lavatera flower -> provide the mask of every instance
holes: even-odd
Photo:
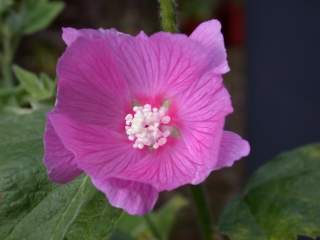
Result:
[[[63,37],[67,47],[58,63],[57,70],[58,84],[56,105],[48,115],[44,140],[45,146],[44,162],[51,180],[58,183],[67,183],[82,173],[87,174],[97,189],[103,192],[113,206],[121,208],[130,214],[141,215],[150,211],[154,206],[161,191],[172,190],[186,184],[198,184],[205,180],[212,171],[231,165],[237,160],[249,153],[249,144],[235,133],[223,130],[226,116],[233,111],[230,96],[223,84],[222,74],[229,71],[220,23],[214,19],[199,25],[190,36],[161,32],[148,36],[142,32],[135,37],[112,30],[100,30],[63,28]]]

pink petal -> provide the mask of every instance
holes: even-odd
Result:
[[[192,131],[192,136],[187,138],[186,139],[190,152],[194,154],[195,158],[196,158],[203,163],[203,167],[199,168],[196,174],[190,183],[196,185],[204,181],[209,175],[212,171],[213,167],[218,161],[218,157],[223,130],[224,122],[224,118],[219,121],[214,122],[210,125],[209,123],[203,124],[202,128],[194,129]]]
[[[219,142],[218,144],[217,141],[215,147],[211,148],[209,152],[209,156],[207,161],[207,168],[203,168],[199,175],[193,180],[192,184],[197,185],[203,181],[209,176],[212,171],[218,170],[222,168],[232,166],[234,162],[248,155],[250,151],[250,147],[248,142],[240,137],[238,134],[232,132],[226,131],[221,131],[220,138],[218,136]]]
[[[132,162],[129,167],[119,174],[123,178],[149,183],[159,191],[170,190],[189,183],[197,184],[203,181],[209,174],[218,161],[218,157],[223,130],[225,116],[232,111],[230,98],[225,89],[221,86],[215,91],[211,84],[215,81],[207,81],[207,85],[203,85],[203,90],[196,93],[200,95],[190,96],[177,104],[181,108],[177,110],[177,121],[181,124],[178,126],[180,136],[168,143],[160,149],[150,153],[143,158],[141,157]],[[213,92],[208,91],[204,91],[204,89],[212,89]],[[202,79],[199,79],[200,84]],[[184,108],[183,103],[186,105]]]
[[[222,120],[233,111],[230,95],[222,83],[222,78],[212,75],[212,72],[208,72],[198,77],[197,81],[185,91],[176,96],[174,100],[179,107],[177,110],[177,116],[184,124],[180,127],[186,131],[193,130],[208,133],[213,129],[209,127],[215,127],[218,122]]]
[[[171,190],[191,182],[198,172],[199,168],[204,167],[202,161],[189,153],[187,146],[181,139],[171,143],[169,143],[156,151],[149,151],[144,158],[137,158],[131,162],[130,167],[124,169],[118,176],[124,178],[151,184],[157,191]]]
[[[54,131],[51,125],[52,121],[63,141],[73,152],[77,153],[77,162],[80,166],[84,165],[95,186],[104,193],[112,205],[123,209],[130,214],[137,215],[142,215],[152,210],[158,197],[158,193],[151,185],[142,183],[114,178],[108,178],[124,167],[122,160],[127,160],[126,156],[130,159],[129,153],[124,147],[129,144],[119,144],[117,137],[111,134],[106,133],[100,128],[91,127],[80,124],[67,119],[61,115],[54,113],[50,113],[48,124],[50,131]],[[58,182],[62,182],[61,177],[65,176],[70,177],[70,169],[66,165],[62,165],[59,159],[71,160],[74,165],[74,155],[65,149],[56,149],[60,151],[51,157],[49,163],[59,167],[54,173],[53,177],[58,178]],[[51,139],[46,138],[47,145],[52,141],[58,145],[63,146],[56,134],[53,139],[50,134]],[[62,153],[67,153],[71,159],[59,158]],[[47,164],[48,170],[52,169],[52,166]],[[116,156],[120,154],[123,156]]]
[[[240,137],[238,134],[228,131],[224,131],[223,136],[221,142],[220,151],[218,161],[215,166],[214,168],[215,170],[223,168],[232,166],[234,162],[250,154],[250,146],[248,142]]]
[[[81,170],[79,170],[74,160],[74,156],[71,152],[66,149],[57,135],[52,125],[50,120],[48,120],[46,127],[44,139],[45,154],[44,155],[44,164],[46,165],[49,177],[53,181],[59,183],[66,183],[72,180],[81,174]]]
[[[165,146],[163,151],[156,154],[150,154],[145,158],[141,158],[134,162],[121,173],[121,178],[128,178],[135,181],[148,182],[159,191],[172,189],[185,184],[202,180],[212,170],[212,166],[217,162],[225,117],[232,111],[230,96],[223,85],[222,78],[218,76],[210,61],[211,56],[207,55],[202,46],[181,34],[158,33],[148,38],[143,34],[135,38],[126,38],[121,45],[121,52],[122,68],[133,96],[149,95],[154,96],[161,94],[165,100],[169,100],[176,109],[175,118],[181,137],[174,146]]]
[[[49,118],[57,133],[63,143],[75,156],[77,164],[85,173],[98,179],[103,179],[112,177],[116,177],[126,169],[130,167],[131,162],[135,162],[144,157],[145,152],[141,151],[138,151],[132,147],[132,143],[128,140],[124,130],[122,134],[112,131],[107,126],[91,125],[78,121],[72,119],[60,113],[50,112]]]
[[[81,122],[75,121],[61,114],[52,112],[48,116],[64,145],[75,155],[77,164],[85,173],[92,177],[97,181],[102,181],[106,178],[119,178],[149,184],[159,191],[172,189],[191,182],[198,170],[198,165],[203,163],[198,163],[196,157],[195,159],[189,154],[188,150],[183,141],[176,141],[173,145],[169,144],[158,151],[151,151],[147,149],[141,150],[134,149],[131,142],[127,140],[125,133],[122,134],[109,131],[107,128],[97,125],[89,125]]]
[[[68,27],[66,28],[62,28],[63,33],[62,34],[62,38],[67,45],[68,46],[72,44],[78,37],[83,36],[89,36],[98,34],[100,33],[96,30],[90,29],[84,29],[80,30],[73,28]]]
[[[163,94],[166,97],[172,97],[176,94],[187,90],[203,74],[210,70],[210,60],[207,54],[199,44],[193,41],[183,34],[173,34],[161,32],[148,37],[142,33],[134,38],[127,38],[122,41],[120,51],[118,54],[121,65],[121,69],[127,81],[133,96],[138,98],[139,96],[152,97]]]
[[[232,110],[229,94],[221,84],[216,88],[212,85],[215,81],[206,81],[206,85],[200,77],[199,83],[197,94],[185,96],[186,92],[182,94],[180,101],[176,104],[181,108],[177,110],[178,125],[180,136],[153,153],[149,153],[145,158],[138,158],[134,161],[120,174],[121,178],[128,178],[132,180],[149,183],[159,191],[170,190],[189,183],[197,184],[203,181],[209,174],[217,163],[225,118]]]
[[[131,102],[129,99],[128,87],[126,82],[121,75],[121,70],[118,68],[113,50],[113,46],[108,43],[114,40],[114,36],[110,35],[104,39],[100,38],[95,39],[79,38],[67,49],[59,61],[57,69],[58,81],[57,105],[55,111],[60,112],[80,121],[92,124],[106,125],[113,129],[117,129],[122,126],[126,111]]]
[[[99,38],[108,38],[111,34],[113,37],[112,39],[108,39],[109,41],[116,42],[120,41],[120,37],[121,38],[128,35],[118,32],[114,29],[77,29],[69,27],[65,28],[62,28],[63,34],[62,32],[62,37],[65,43],[69,46],[79,38],[82,37],[90,39]]]
[[[189,89],[180,95],[176,100],[178,101],[177,105],[181,107],[177,111],[177,117],[181,119],[182,124],[180,127],[181,135],[184,140],[190,154],[193,158],[195,160],[202,163],[202,167],[198,169],[195,176],[190,183],[197,184],[203,181],[210,173],[218,160],[218,154],[220,150],[220,144],[223,132],[225,117],[233,111],[229,94],[223,85],[221,77],[212,77],[213,75],[209,73],[204,75]]]
[[[197,163],[188,154],[188,150],[183,141],[178,141],[172,146],[168,145],[160,151],[151,151],[147,149],[141,150],[134,149],[131,142],[127,139],[125,134],[110,132],[107,128],[97,125],[89,125],[81,122],[75,121],[61,114],[52,112],[48,116],[64,145],[75,155],[77,164],[83,171],[97,181],[103,181],[107,178],[118,178],[149,184],[154,187],[157,191],[172,189],[190,182],[197,170]]]
[[[158,198],[158,192],[150,185],[132,181],[125,180],[114,178],[107,178],[104,180],[92,178],[93,183],[100,191],[104,192],[111,205],[115,207],[120,208],[132,215],[144,215],[152,210]]]
[[[190,38],[199,42],[209,51],[213,63],[215,67],[215,72],[218,74],[223,74],[229,71],[229,67],[227,61],[227,56],[223,36],[221,32],[221,23],[217,20],[211,20],[202,23],[196,28],[190,36]]]

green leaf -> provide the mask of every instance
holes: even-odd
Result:
[[[107,202],[101,193],[98,192],[92,185],[88,177],[81,177],[69,184],[58,186],[50,182],[47,177],[46,170],[42,163],[42,140],[43,128],[45,116],[44,112],[35,112],[31,114],[19,115],[1,115],[0,126],[0,135],[5,137],[0,143],[0,240],[40,240],[91,239],[83,237],[84,228],[91,231],[93,239],[105,239],[110,233],[121,213],[119,209],[113,209]]]
[[[53,97],[54,95],[54,83],[46,74],[42,73],[39,77],[33,73],[22,68],[18,66],[14,66],[13,69],[15,74],[21,85],[27,92],[32,98],[32,100],[37,101],[49,99]]]
[[[116,225],[120,216],[121,212],[119,209],[114,208],[108,204],[106,204],[106,200],[104,194],[100,193],[96,193],[89,201],[87,201],[74,222],[64,240],[103,240],[108,239],[113,229]]]
[[[44,122],[44,113],[37,112],[33,114],[19,115],[1,113],[0,126],[0,136],[5,136],[0,143],[0,222],[0,239],[4,239],[12,231],[14,226],[19,222],[28,211],[28,208],[32,209],[36,205],[37,205],[52,187],[51,183],[48,182],[44,169],[41,172],[40,164],[42,156],[42,143],[41,138]]]
[[[316,237],[320,235],[320,193],[319,189],[320,175],[320,144],[316,144],[307,146],[282,154],[271,161],[257,171],[251,179],[242,196],[234,200],[228,205],[223,214],[219,225],[221,232],[227,234],[233,240],[284,240],[296,240],[298,235],[303,235],[312,237]]]
[[[0,166],[7,164],[11,164],[19,166],[26,164],[32,164],[35,162],[40,162],[42,158],[42,137],[44,128],[45,114],[46,113],[38,111],[31,114],[9,114],[4,112],[0,112],[0,136],[2,136],[2,139],[0,143]]]
[[[154,223],[161,234],[163,239],[168,239],[172,227],[176,218],[177,212],[187,205],[187,200],[178,195],[174,197],[161,208],[157,211],[150,214],[150,218]],[[145,221],[144,217],[131,216],[124,213],[117,226],[117,229],[112,236],[112,240],[124,239],[128,240],[133,239],[153,239],[153,236]]]
[[[5,165],[1,165],[0,172],[0,222],[0,239],[7,239],[8,235],[13,231],[15,226],[22,220],[24,216],[28,214],[29,210],[34,208],[47,194],[47,192],[51,191],[53,186],[48,182],[45,175],[45,171],[41,171],[38,167],[29,167],[25,164],[18,165],[16,162]],[[21,147],[18,144],[17,147]]]
[[[55,81],[51,79],[48,75],[44,73],[40,73],[40,79],[42,83],[43,81],[43,85],[45,89],[47,89],[48,92],[51,98],[54,95],[55,91]]]
[[[39,1],[35,1],[29,0],[30,1],[26,1],[26,6],[24,10],[24,23],[22,31],[26,34],[30,34],[41,30],[47,27],[57,16],[63,9],[64,7],[64,3],[62,2],[51,2],[43,0]]]

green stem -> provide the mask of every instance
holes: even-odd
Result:
[[[210,210],[208,204],[203,186],[201,185],[196,185],[198,186],[193,186],[190,188],[193,199],[196,206],[198,218],[202,234],[204,240],[213,240],[214,238],[214,233],[213,224],[211,218]]]
[[[175,12],[175,8],[176,4],[174,0],[159,0],[160,6],[161,23],[162,27],[163,30],[169,32],[177,32],[176,16]]]
[[[160,240],[162,240],[162,237],[156,226],[153,221],[150,217],[149,215],[144,215],[144,218],[149,228],[155,239]]]

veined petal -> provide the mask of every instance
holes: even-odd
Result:
[[[199,79],[199,87],[196,83],[194,87],[202,88],[197,90],[195,96],[182,94],[182,96],[177,96],[174,100],[179,107],[176,112],[176,116],[177,127],[180,135],[173,139],[160,149],[155,151],[151,151],[143,158],[138,158],[134,161],[120,174],[121,178],[126,178],[137,181],[149,183],[159,191],[170,190],[189,183],[197,184],[203,181],[210,173],[217,162],[222,137],[225,118],[232,110],[230,97],[225,88],[221,85],[215,89],[213,85],[214,81],[204,81],[204,79]]]
[[[142,215],[150,212],[153,208],[158,198],[158,193],[151,185],[137,182],[119,179],[115,178],[97,179],[93,177],[92,180],[93,184],[101,191],[104,192],[111,205],[115,207],[120,208],[132,215]]]
[[[158,151],[150,151],[149,149],[137,150],[132,147],[132,142],[128,141],[125,135],[115,133],[111,132],[107,129],[97,125],[90,125],[75,121],[61,114],[53,112],[49,114],[49,119],[53,124],[57,133],[66,147],[75,155],[77,165],[87,174],[95,179],[95,181],[103,181],[107,178],[120,178],[120,179],[149,184],[158,191],[167,190],[189,183],[192,179],[197,170],[198,164],[196,159],[189,155],[188,150],[183,141],[177,141]]]
[[[117,54],[122,71],[129,86],[131,92],[134,97],[152,97],[162,95],[169,98],[189,88],[201,75],[210,70],[210,60],[206,52],[202,46],[182,34],[175,34],[160,32],[148,37],[144,34],[140,34],[136,37],[132,38],[127,38],[122,41],[119,53]]]
[[[224,86],[222,82],[222,78],[219,76],[212,75],[212,72],[207,72],[200,76],[195,83],[188,87],[189,89],[176,95],[174,99],[179,107],[177,111],[178,118],[183,119],[182,123],[186,126],[180,126],[185,129],[198,128],[200,124],[213,124],[219,120],[225,118],[228,114],[232,113],[233,109],[230,96],[228,92]]]
[[[81,174],[82,171],[78,168],[74,160],[74,155],[69,151],[65,148],[60,139],[57,135],[54,129],[50,120],[48,120],[47,123],[44,138],[44,146],[45,150],[44,159],[44,163],[47,168],[49,178],[53,181],[59,183],[66,183],[72,180]]]
[[[181,34],[158,33],[148,38],[143,34],[135,38],[129,38],[123,41],[120,48],[121,52],[118,56],[126,79],[133,96],[160,96],[171,103],[175,110],[173,120],[181,135],[175,142],[174,146],[165,146],[163,150],[148,153],[145,158],[139,158],[121,173],[119,177],[137,181],[148,182],[159,191],[172,189],[185,184],[202,180],[211,170],[213,165],[217,162],[225,117],[232,112],[231,99],[222,82],[222,78],[216,74],[216,69],[212,65],[210,58],[202,45]]]
[[[203,163],[190,154],[187,147],[183,141],[176,140],[172,140],[164,146],[156,151],[148,150],[149,151],[144,158],[138,158],[130,164],[130,167],[126,168],[123,172],[119,174],[119,177],[130,179],[134,181],[139,181],[150,184],[158,191],[171,190],[191,182],[200,167]]]
[[[238,134],[228,131],[224,131],[223,136],[221,142],[219,156],[218,161],[214,167],[214,170],[220,169],[225,167],[229,167],[233,165],[235,161],[247,156],[250,152],[250,146],[248,142],[240,137]]]
[[[77,163],[90,177],[93,183],[100,191],[104,192],[107,198],[114,207],[122,208],[130,214],[135,215],[142,215],[152,210],[158,197],[158,192],[151,185],[123,179],[114,178],[113,175],[127,167],[131,160],[137,160],[130,156],[130,149],[126,149],[125,146],[131,146],[128,144],[119,142],[119,137],[104,131],[100,127],[92,126],[87,126],[82,123],[77,123],[57,113],[49,113],[49,121],[52,121],[63,142],[70,150],[76,154]],[[64,174],[63,170],[59,169],[59,174]],[[140,153],[133,150],[131,153]],[[55,164],[58,159],[53,159]]]
[[[176,98],[177,104],[179,108],[176,113],[180,123],[181,123],[180,128],[181,134],[186,146],[187,146],[190,154],[195,159],[202,163],[202,167],[198,169],[191,183],[197,184],[203,181],[210,173],[218,160],[218,154],[220,150],[220,145],[226,116],[233,111],[230,95],[222,84],[222,78],[209,73],[207,73],[200,78],[193,86]]]
[[[228,64],[227,59],[226,48],[225,50],[224,40],[223,36],[221,32],[221,23],[217,20],[211,20],[202,23],[194,30],[190,36],[190,38],[202,44],[207,50],[210,54],[211,59],[214,66],[216,74],[224,74],[230,70]]]
[[[77,165],[88,175],[95,178],[96,181],[102,181],[106,178],[120,178],[120,179],[149,184],[158,191],[169,190],[185,184],[190,183],[199,170],[199,165],[203,165],[202,167],[206,168],[201,159],[195,158],[189,153],[188,148],[183,141],[174,140],[162,149],[156,151],[152,151],[148,149],[139,150],[132,148],[132,142],[128,141],[125,135],[109,131],[108,129],[98,125],[89,125],[81,122],[75,121],[70,118],[58,113],[49,113],[49,118],[62,142],[75,156]]]
[[[110,42],[114,44],[119,44],[122,38],[129,35],[119,32],[114,29],[84,29],[77,29],[69,27],[65,27],[67,28],[62,28],[62,37],[67,46],[69,46],[79,38],[81,37],[90,39],[101,38],[106,38],[110,45]],[[109,37],[112,36],[112,38]]]
[[[58,81],[57,103],[54,111],[65,114],[72,118],[86,123],[104,125],[114,130],[118,130],[126,113],[125,111],[130,103],[127,83],[123,78],[120,70],[116,64],[112,46],[107,39],[114,39],[110,36],[103,39],[99,38],[95,39],[79,38],[67,49],[59,61],[57,69]]]
[[[69,46],[80,37],[89,37],[87,38],[94,37],[98,37],[102,35],[102,32],[98,31],[100,30],[90,29],[77,29],[69,27],[65,28],[62,28],[62,38],[67,45],[68,46]]]
[[[84,123],[73,119],[60,113],[53,112],[49,113],[49,118],[62,142],[66,147],[69,150],[74,154],[77,164],[85,173],[98,179],[117,177],[127,168],[129,168],[131,163],[137,161],[145,156],[145,152],[133,149],[132,144],[127,138],[124,131],[123,134],[108,130],[108,127]]]

